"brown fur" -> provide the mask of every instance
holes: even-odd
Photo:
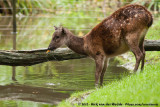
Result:
[[[148,29],[147,28],[151,25],[153,18],[152,20],[152,15],[143,7],[139,5],[129,5],[122,8],[121,8],[112,14],[112,15],[105,19],[95,27],[92,29],[90,33],[86,35],[86,44],[88,44],[88,41],[93,42],[89,45],[87,45],[91,48],[94,48],[90,50],[95,50],[99,49],[99,47],[103,47],[104,53],[107,55],[111,55],[115,53],[116,53],[117,49],[120,48],[121,44],[125,41],[125,36],[126,38],[127,33],[131,33],[139,30],[141,31],[144,28]],[[90,53],[91,54],[95,55],[95,51]],[[135,38],[137,37],[132,37]],[[97,49],[95,49],[96,47]],[[95,47],[92,47],[93,46]],[[124,50],[125,52],[125,49]]]
[[[141,69],[143,69],[144,65],[145,54],[144,45],[144,41],[145,35],[148,29],[152,24],[153,20],[151,13],[144,7],[139,5],[128,5],[126,6],[121,8],[105,19],[100,23],[94,27],[91,31],[82,38],[77,37],[73,35],[70,31],[64,28],[58,28],[61,30],[56,30],[53,36],[54,39],[58,33],[61,33],[58,31],[64,32],[60,34],[62,39],[59,40],[59,42],[55,43],[56,40],[52,40],[54,41],[50,43],[50,45],[48,49],[53,49],[53,45],[57,45],[56,49],[57,48],[61,45],[61,41],[74,51],[78,53],[87,55],[91,57],[95,60],[96,65],[96,69],[95,78],[96,79],[95,84],[99,84],[98,83],[100,77],[100,82],[102,86],[103,81],[103,77],[106,69],[107,67],[107,63],[109,58],[112,57],[119,55],[126,52],[130,50],[134,53],[136,60],[136,64],[134,70],[135,71],[137,71],[140,61],[142,61]]]

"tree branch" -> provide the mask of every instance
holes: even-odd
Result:
[[[78,53],[75,53],[69,49],[67,48],[60,48],[54,51],[54,52],[52,51],[48,53],[46,53],[47,49],[41,49],[26,51],[10,51],[0,50],[0,65],[4,65],[17,66],[28,66],[44,62],[51,61],[51,60],[58,61],[72,59],[77,59],[86,57],[87,56],[76,54]]]

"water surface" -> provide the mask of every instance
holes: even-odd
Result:
[[[86,90],[89,89],[94,89],[94,84],[95,78],[94,80],[95,66],[94,61],[88,58],[80,59],[61,61],[55,61],[47,62],[31,66],[22,67],[24,66],[17,67],[5,66],[0,65],[0,107],[15,107],[19,106],[22,107],[26,107],[30,106],[31,107],[38,106],[42,107],[55,106],[61,101],[69,97],[73,92]],[[51,40],[51,36],[54,31],[53,25],[59,25],[63,21],[65,26],[71,30],[75,34],[79,36],[83,36],[85,34],[89,31],[91,27],[98,23],[98,19],[74,19],[72,23],[68,22],[72,19],[42,18],[35,18],[17,18],[17,25],[18,29],[16,39],[16,46],[17,50],[28,50],[42,48],[46,48]],[[14,42],[13,38],[12,27],[12,18],[8,17],[9,18],[0,18],[0,50],[12,50]],[[104,84],[107,84],[116,80],[122,79],[123,75],[127,75],[128,70],[122,67],[116,66],[120,63],[115,59],[111,59],[110,64],[104,77]],[[77,23],[80,26],[75,27]],[[15,76],[12,75],[15,70]]]

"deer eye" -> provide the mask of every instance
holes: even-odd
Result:
[[[61,38],[59,36],[55,36],[56,39]]]

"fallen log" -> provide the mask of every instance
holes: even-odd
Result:
[[[56,49],[54,52],[52,51],[48,53],[46,53],[47,49],[41,49],[26,51],[18,51],[20,50],[12,51],[13,50],[8,51],[4,50],[0,50],[0,65],[4,65],[17,66],[28,66],[44,62],[51,61],[59,61],[73,59],[78,59],[87,57],[84,55],[80,55],[67,48],[58,48],[60,49]],[[145,50],[148,51],[160,51],[160,40],[156,41],[145,41]]]
[[[59,48],[58,50],[57,48],[54,52],[52,51],[48,53],[46,53],[47,49],[41,49],[25,51],[10,51],[0,50],[0,65],[4,65],[17,66],[28,66],[44,62],[51,61],[51,60],[54,61],[59,61],[73,59],[78,59],[86,57],[87,56],[81,55],[80,55],[74,52],[68,48]]]
[[[144,44],[145,50],[146,51],[160,51],[160,40],[145,40]]]

